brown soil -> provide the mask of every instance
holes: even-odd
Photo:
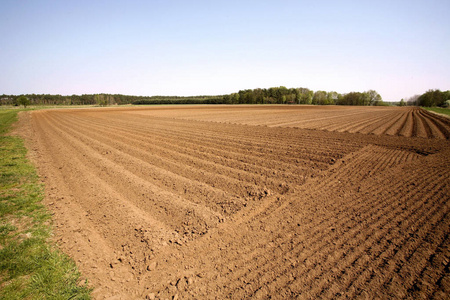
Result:
[[[20,130],[27,139],[31,156],[47,189],[45,203],[54,214],[55,238],[61,249],[74,258],[84,276],[95,289],[93,294],[95,299],[190,298],[194,299],[291,298],[447,298],[450,293],[450,203],[449,172],[450,168],[449,121],[419,109],[410,108],[315,107],[303,106],[188,106],[172,107],[122,108],[38,111],[21,115]]]

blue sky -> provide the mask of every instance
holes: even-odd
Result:
[[[154,1],[54,1],[0,0],[0,94],[45,93],[66,95],[92,93],[118,93],[132,95],[214,95],[236,92],[241,89],[266,88],[277,86],[300,87],[344,93],[374,89],[380,93],[384,100],[393,101],[432,89],[450,90],[450,0],[398,1],[282,1],[172,1],[168,0]]]

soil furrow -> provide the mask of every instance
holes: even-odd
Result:
[[[242,157],[235,160],[241,163],[242,160],[251,162],[255,161],[264,165],[264,162],[272,162],[276,161],[284,167],[288,166],[295,160],[295,164],[304,164],[306,168],[313,164],[323,166],[329,164],[330,158],[325,158],[325,163],[318,162],[324,160],[322,153],[316,154],[317,162],[311,162],[311,154],[306,154],[308,150],[302,150],[299,155],[292,158],[289,158],[287,162],[280,162],[278,152],[275,148],[270,147],[266,144],[253,144],[249,142],[245,143],[236,143],[234,138],[232,142],[237,144],[234,146],[230,146],[230,141],[224,141],[225,145],[220,145],[220,138],[215,136],[208,137],[203,134],[196,135],[195,131],[188,131],[189,134],[183,133],[177,133],[172,130],[165,131],[159,134],[153,130],[142,131],[137,134],[136,130],[124,132],[127,136],[134,136],[140,139],[146,137],[153,140],[153,142],[158,144],[163,143],[172,144],[176,142],[179,144],[183,141],[185,146],[189,148],[195,148],[200,150],[203,156],[206,148],[210,153],[232,159],[234,155]],[[267,148],[270,152],[260,152]],[[286,159],[287,155],[281,155],[281,157]],[[147,135],[149,131],[152,135]]]
[[[119,132],[109,133],[100,129],[95,130],[100,134],[95,134],[96,138],[101,139],[107,139],[106,136],[113,137],[116,144],[120,140],[128,143],[120,143],[125,145],[130,144],[140,148],[160,157],[166,157],[170,160],[178,162],[181,158],[185,158],[184,163],[192,166],[198,169],[213,170],[219,174],[223,174],[233,178],[239,178],[249,176],[255,178],[248,181],[254,182],[256,181],[260,182],[266,180],[261,176],[268,177],[273,177],[273,168],[251,165],[247,163],[248,159],[247,155],[228,159],[223,156],[220,152],[215,155],[213,154],[215,151],[205,147],[203,151],[195,149],[199,143],[189,145],[184,143],[181,148],[174,138],[168,138],[168,143],[159,140],[155,140],[154,136],[148,137],[143,137],[143,134],[130,138],[134,136],[128,133],[125,136]],[[290,168],[280,174],[276,174],[280,177],[294,179],[302,175],[302,170],[306,171],[308,169],[297,166],[290,167],[287,163],[283,169]],[[248,155],[253,154],[247,151]],[[295,172],[296,174],[290,173]]]
[[[351,119],[346,120],[342,119],[341,120],[340,119],[341,123],[340,125],[332,126],[328,126],[324,128],[330,131],[349,132],[353,132],[351,133],[357,132],[362,128],[366,127],[366,126],[378,121],[378,120],[383,119],[387,117],[384,113],[381,113],[369,118],[366,117],[359,120]]]
[[[270,265],[267,268],[267,269],[262,270],[261,273],[265,273],[273,267],[274,266]],[[239,278],[246,277],[241,274],[235,272],[234,275],[235,273],[236,278]],[[319,237],[319,238],[313,240],[318,240],[322,241],[323,239],[323,237]],[[315,252],[317,252],[313,249],[312,248],[310,252],[311,254]],[[252,269],[251,272],[251,274],[253,274],[257,271]],[[343,225],[349,222],[347,221],[345,221],[341,223]],[[279,240],[278,242],[277,240],[275,244],[280,244]],[[252,265],[251,263],[247,263],[244,265]],[[336,227],[338,227],[341,225],[337,224],[336,223]],[[319,225],[315,225],[314,228],[317,228],[318,226]],[[251,280],[246,280],[247,282],[251,282]],[[312,234],[308,233],[309,236],[312,236]],[[325,248],[327,243],[325,243],[324,246]],[[276,264],[279,265],[278,261]],[[306,248],[308,248],[307,245]],[[285,255],[282,256],[285,257]],[[238,287],[237,290],[239,289]],[[321,227],[323,227],[322,225]],[[283,231],[285,231],[284,229]],[[257,263],[256,265],[258,265]],[[244,267],[243,269],[245,269]]]
[[[225,210],[232,210],[240,209],[245,202],[254,198],[258,200],[268,195],[271,192],[263,185],[259,187],[255,184],[265,184],[275,191],[285,192],[288,187],[284,182],[275,182],[268,180],[260,180],[257,178],[248,178],[238,173],[235,179],[211,172],[207,171],[198,171],[198,168],[187,168],[188,163],[179,159],[184,155],[176,153],[176,158],[161,165],[164,160],[159,157],[153,158],[154,152],[151,157],[147,155],[147,151],[137,151],[128,149],[128,144],[122,143],[116,144],[112,147],[106,146],[98,141],[109,138],[95,137],[90,140],[91,145],[99,145],[98,152],[105,153],[117,162],[124,161],[127,169],[132,169],[134,173],[142,166],[149,166],[141,171],[139,176],[147,180],[158,181],[164,180],[161,187],[176,190],[185,198],[189,198],[190,195],[202,195],[205,199],[204,204],[208,205],[215,204],[226,205]],[[235,191],[241,191],[237,194],[233,195],[226,195],[226,190],[233,186]],[[200,191],[196,190],[187,180],[193,180],[198,183]],[[120,147],[120,155],[117,159],[116,149]],[[203,163],[200,160],[192,165],[198,166]],[[209,185],[214,187],[205,187],[203,182]],[[180,170],[180,162],[185,166]],[[166,179],[173,177],[175,178],[169,181]],[[198,202],[195,197],[191,201]],[[222,191],[220,192],[216,191],[219,187]],[[213,169],[210,164],[209,170]],[[80,134],[73,132],[74,135]],[[154,172],[157,171],[162,175]],[[179,176],[174,175],[176,172]]]
[[[173,189],[174,182],[181,182],[183,185],[184,178],[176,175],[166,170],[160,170],[161,175],[148,172],[154,172],[156,167],[141,159],[135,158],[122,151],[118,151],[114,148],[102,145],[98,140],[90,138],[86,136],[82,136],[81,132],[76,132],[69,129],[65,128],[67,132],[72,132],[70,136],[72,145],[78,145],[77,150],[82,153],[89,153],[89,156],[84,155],[85,159],[89,160],[89,164],[96,165],[98,170],[102,170],[106,177],[111,174],[115,177],[119,176],[126,185],[124,188],[126,192],[134,194],[133,199],[145,199],[140,201],[147,201],[151,200],[152,203],[165,203],[164,210],[170,209],[186,211],[192,210],[198,215],[204,215],[205,219],[215,223],[223,218],[219,213],[211,211],[205,207],[174,194]],[[230,198],[220,192],[214,195],[214,191],[208,191],[208,187],[203,187],[200,182],[198,189],[203,189],[196,192],[191,180],[188,187],[198,194],[206,194],[214,199],[218,197],[226,198]],[[166,180],[165,186],[170,185],[173,190],[167,189],[163,190],[164,186],[157,186],[148,180],[157,177]],[[95,150],[95,152],[89,150],[88,146]],[[178,204],[177,207],[172,208],[173,204]],[[60,123],[58,128],[63,128]],[[173,177],[172,181],[167,179]],[[188,186],[185,181],[184,186]],[[109,155],[103,155],[104,152]],[[135,187],[130,189],[130,186]],[[121,161],[123,163],[116,163]]]
[[[322,253],[324,252],[312,249],[310,253],[312,254],[317,252]],[[323,237],[321,237],[316,240],[323,240]],[[362,240],[363,239],[357,238],[354,239],[358,240]],[[262,273],[264,273],[268,270],[263,270]],[[380,232],[378,236],[382,236],[382,232],[380,235]],[[286,257],[285,253],[282,257]],[[313,285],[317,286],[317,282]],[[274,266],[271,266],[267,269],[269,269]],[[336,227],[339,227],[339,225],[338,223]],[[310,234],[308,234],[308,236],[313,236]],[[351,240],[355,237],[351,238],[348,239]],[[277,241],[277,244],[279,244],[281,243]],[[342,223],[344,224],[348,223],[346,222]],[[364,232],[366,232],[366,230],[361,231]],[[255,270],[252,270],[252,272],[255,272]],[[389,223],[389,220],[386,222]],[[331,242],[328,243],[331,245]],[[308,249],[308,246],[305,247]],[[328,254],[324,254],[325,256]],[[322,261],[321,259],[318,261]],[[305,276],[301,277],[304,278],[304,277]],[[406,216],[405,219],[407,218]],[[376,209],[375,207],[374,209]],[[306,256],[308,256],[307,254]],[[295,258],[295,255],[294,256]]]
[[[387,133],[392,131],[392,128],[394,128],[399,125],[401,121],[404,117],[405,113],[403,111],[402,113],[398,113],[397,116],[394,116],[389,120],[378,128],[373,131],[374,134],[377,135],[387,135],[389,134]]]
[[[406,119],[397,133],[398,135],[407,137],[411,137],[413,136],[414,122],[414,110],[410,110],[407,115]]]
[[[450,139],[450,129],[449,131],[450,123],[450,119],[442,117],[440,117],[427,111],[423,110],[422,111],[423,114],[429,118],[426,119],[437,128],[435,137],[442,137],[446,139]]]
[[[384,114],[377,119],[379,120],[370,123],[357,131],[363,134],[376,134],[380,135],[380,134],[375,132],[379,132],[381,128],[386,127],[386,125],[398,116],[398,112],[393,112],[389,114]]]

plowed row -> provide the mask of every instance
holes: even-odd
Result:
[[[115,296],[119,299],[150,298],[235,299],[250,298],[356,298],[360,297],[391,298],[446,298],[450,292],[450,208],[448,123],[420,110],[396,110],[376,109],[357,121],[362,112],[348,108],[343,109],[348,116],[332,117],[325,107],[323,113],[311,108],[272,107],[162,107],[139,109],[97,109],[38,111],[23,116],[21,127],[28,137],[31,154],[46,185],[46,203],[54,213],[55,238],[62,249],[75,259],[83,274],[95,288],[94,298],[101,299]],[[313,121],[316,113],[329,114]],[[354,122],[344,129],[345,120]],[[382,130],[375,124],[385,124]],[[434,138],[408,137],[414,135]]]
[[[294,127],[298,128],[369,134],[432,138],[450,138],[450,133],[448,129],[450,125],[450,119],[439,116],[422,109],[413,107],[381,107],[337,106],[249,106],[244,109],[240,107],[217,106],[199,109],[171,109],[163,108],[165,115],[178,119],[211,121],[251,125],[262,125],[270,127]],[[130,113],[156,116],[161,112],[158,110],[146,110],[142,111],[131,111]]]

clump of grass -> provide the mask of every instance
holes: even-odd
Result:
[[[81,282],[79,273],[73,261],[59,251],[51,241],[50,215],[41,202],[44,196],[43,188],[39,182],[35,169],[26,158],[26,149],[21,138],[6,135],[10,128],[12,123],[17,120],[18,110],[5,110],[0,112],[0,299],[90,299],[90,290],[87,286],[87,282]]]

